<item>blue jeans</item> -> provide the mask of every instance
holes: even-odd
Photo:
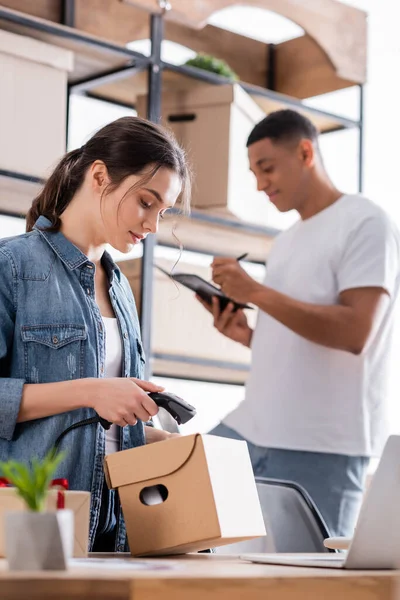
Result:
[[[116,551],[116,536],[119,502],[116,502],[116,490],[109,490],[105,480],[103,482],[99,520],[92,548],[92,552],[106,552],[111,553]]]
[[[268,448],[257,446],[246,440],[255,476],[259,476],[292,481],[303,486],[312,498],[320,511],[332,536],[352,536],[361,503],[366,473],[370,458],[336,454],[289,450]],[[208,433],[215,435],[241,440],[245,439],[238,433],[222,423]]]

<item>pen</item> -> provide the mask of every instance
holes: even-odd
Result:
[[[239,262],[241,260],[245,259],[248,255],[247,251],[246,253],[243,254],[236,258],[238,259],[235,259]]]

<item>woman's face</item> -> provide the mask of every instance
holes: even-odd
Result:
[[[109,193],[105,193],[101,205],[101,213],[104,230],[105,241],[117,250],[123,253],[129,252],[135,245],[140,243],[148,234],[157,232],[160,219],[168,209],[173,207],[181,191],[181,180],[175,172],[166,168],[160,168],[150,181],[130,192],[131,188],[143,177],[134,175],[128,177],[114,190]]]

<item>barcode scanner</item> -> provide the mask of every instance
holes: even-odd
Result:
[[[165,409],[179,425],[187,423],[190,420],[196,415],[196,409],[184,400],[174,394],[165,392],[152,392],[147,395],[156,403],[158,407]],[[112,423],[98,415],[75,423],[62,432],[56,441],[55,445],[56,449],[59,445],[62,439],[67,433],[75,428],[99,422],[105,430],[109,430],[112,424]]]
[[[160,407],[164,409],[171,414],[171,415],[179,425],[187,423],[190,420],[196,415],[196,409],[184,400],[174,394],[165,392],[152,392],[147,395]]]

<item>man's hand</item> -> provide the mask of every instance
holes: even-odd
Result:
[[[247,318],[243,310],[240,309],[234,312],[234,305],[230,302],[225,310],[221,313],[218,298],[214,296],[212,299],[212,305],[209,304],[196,295],[196,299],[214,316],[214,325],[218,331],[227,337],[248,347],[250,347],[253,331],[248,325]]]
[[[231,258],[214,258],[212,265],[212,278],[215,283],[220,286],[223,292],[228,296],[237,302],[248,303],[250,296],[261,286],[255,280],[251,278],[235,259]]]

